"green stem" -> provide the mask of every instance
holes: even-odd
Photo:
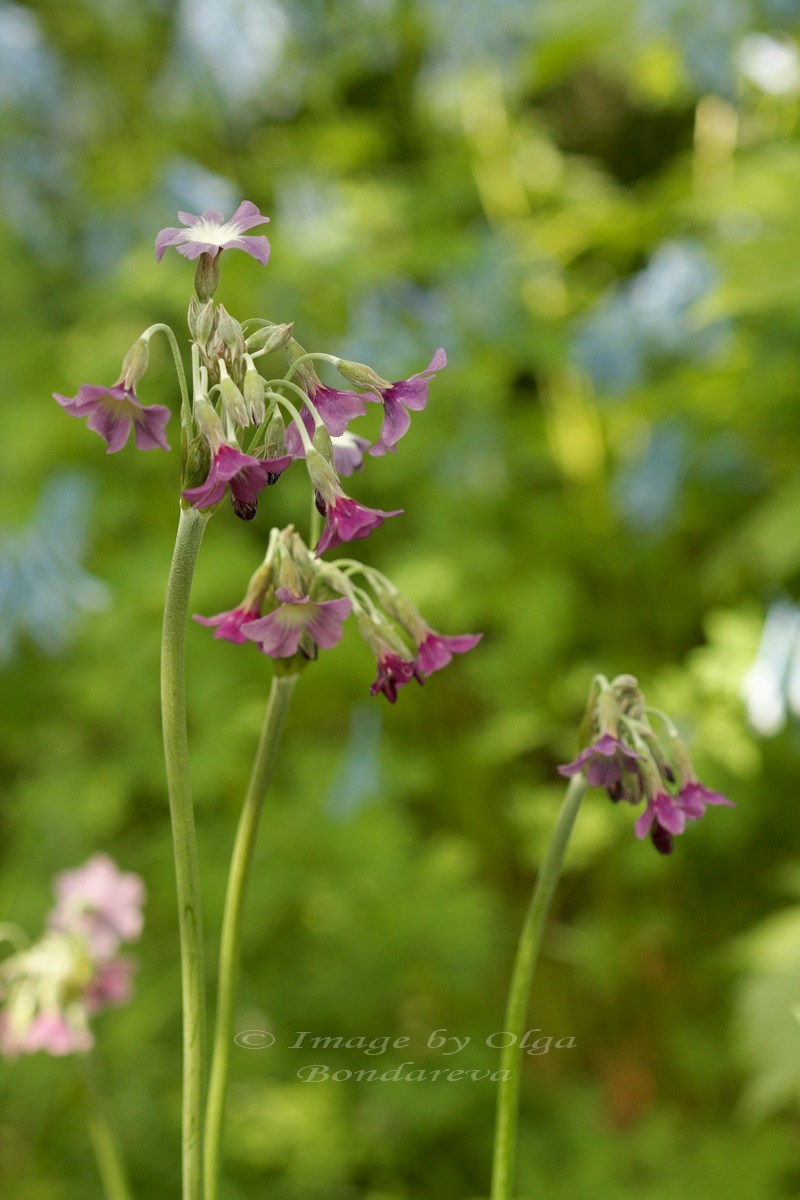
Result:
[[[132,1200],[132,1193],[130,1189],[120,1149],[107,1116],[107,1105],[101,1093],[94,1064],[90,1061],[86,1061],[85,1065],[88,1099],[87,1126],[94,1153],[101,1182],[106,1200]]]
[[[274,675],[263,725],[238,826],[229,873],[222,927],[218,979],[217,1005],[205,1131],[205,1160],[206,1200],[216,1200],[218,1193],[222,1134],[239,969],[245,897],[262,808],[272,776],[289,705],[298,675]]]
[[[205,1006],[201,896],[189,767],[185,695],[185,635],[192,578],[208,515],[182,507],[167,589],[163,625],[161,672],[162,723],[176,872],[181,961],[183,1012],[183,1125],[182,1142],[183,1200],[202,1200],[202,1162],[201,1137],[203,1122],[205,1051]]]
[[[524,1036],[528,1001],[545,925],[554,892],[562,867],[571,831],[587,786],[584,776],[580,774],[570,780],[557,822],[535,885],[518,944],[506,1009],[504,1031],[514,1035],[509,1045],[503,1049],[500,1062],[501,1077],[497,1103],[491,1193],[491,1200],[510,1200],[512,1194],[519,1102],[521,1055],[520,1043]]]

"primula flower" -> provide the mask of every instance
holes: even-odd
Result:
[[[326,524],[315,551],[318,558],[327,550],[353,540],[358,540],[368,537],[374,529],[380,526],[386,518],[402,514],[403,510],[387,511],[371,509],[360,504],[340,491],[325,497],[318,491],[316,501],[319,510],[326,518]]]
[[[368,439],[346,430],[343,434],[332,438],[334,457],[334,464],[338,475],[346,477],[363,470],[363,455],[369,449],[370,443]]]
[[[338,643],[343,635],[342,625],[352,610],[352,602],[345,597],[323,601],[311,601],[309,596],[295,596],[287,587],[278,587],[275,594],[281,605],[274,612],[241,626],[242,633],[249,639],[257,643],[262,653],[271,657],[288,657],[298,652],[300,635],[306,632],[321,649],[329,649]]]
[[[392,704],[396,702],[398,690],[410,682],[414,677],[421,686],[425,681],[414,660],[405,659],[387,647],[379,650],[376,655],[378,671],[376,679],[370,688],[370,694],[375,697],[381,691]]]
[[[186,228],[166,228],[160,231],[155,240],[155,258],[160,262],[167,247],[175,246],[179,253],[189,260],[194,260],[204,253],[214,257],[223,249],[237,248],[243,250],[261,264],[266,266],[269,256],[269,243],[265,236],[241,236],[245,231],[268,222],[269,218],[261,214],[258,208],[250,201],[243,201],[229,221],[225,221],[221,213],[215,209],[206,210],[200,217],[179,211],[178,216]]]
[[[292,462],[290,454],[274,459],[260,459],[246,454],[225,442],[221,442],[213,452],[209,473],[204,483],[197,487],[184,490],[182,495],[196,509],[210,507],[222,499],[229,484],[234,505],[245,506],[245,510],[256,503],[258,495]],[[248,515],[256,515],[254,510]]]
[[[420,411],[425,408],[428,397],[428,385],[432,376],[446,365],[447,360],[445,351],[439,347],[426,368],[405,380],[393,383],[388,388],[378,389],[378,395],[384,407],[384,418],[380,433],[380,440],[369,450],[370,456],[383,456],[389,451],[395,452],[397,443],[408,430],[410,423],[409,411]]]
[[[69,1018],[58,1011],[38,1013],[26,1024],[15,1027],[6,1013],[0,1014],[0,1052],[11,1060],[21,1054],[31,1054],[41,1050],[57,1057],[91,1050],[94,1044],[94,1037],[85,1025],[85,1012],[74,1005]]]
[[[710,789],[696,780],[691,779],[681,786],[678,797],[678,801],[688,818],[698,818],[704,816],[706,805],[720,805],[732,807],[736,805],[720,793]]]
[[[48,928],[84,937],[95,959],[100,962],[107,962],[115,956],[120,943],[134,941],[140,936],[143,925],[142,907],[146,894],[142,879],[134,873],[120,871],[108,855],[100,853],[93,856],[80,868],[63,872],[56,876],[54,886],[57,902],[48,919]]]
[[[608,788],[620,783],[622,772],[637,773],[637,760],[641,760],[643,756],[627,747],[616,737],[605,733],[593,743],[580,752],[572,762],[558,767],[559,773],[563,776],[574,776],[585,769],[588,785]]]
[[[483,634],[449,636],[441,635],[430,628],[425,637],[417,646],[416,664],[421,674],[427,677],[450,663],[454,653],[464,653],[475,647],[482,638]]]
[[[69,398],[57,393],[52,394],[56,401],[68,414],[79,418],[88,417],[88,427],[99,434],[107,443],[107,453],[118,452],[127,443],[132,426],[137,448],[143,450],[159,448],[168,452],[170,447],[166,440],[165,429],[170,417],[170,410],[163,405],[141,406],[132,388],[126,388],[121,380],[110,387],[82,384],[75,397]]]
[[[195,614],[192,619],[205,626],[217,626],[213,635],[215,639],[223,639],[236,644],[245,644],[248,639],[242,631],[242,626],[259,618],[261,612],[241,606],[209,617],[205,617]]]
[[[356,392],[339,390],[321,385],[315,387],[309,382],[308,387],[309,399],[314,405],[324,426],[332,438],[344,435],[350,421],[366,414],[366,405],[363,397]],[[305,458],[305,447],[296,425],[292,422],[286,432],[286,450],[295,458]],[[313,437],[315,429],[315,420],[308,406],[303,404],[299,414],[309,435]]]

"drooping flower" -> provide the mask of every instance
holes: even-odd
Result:
[[[95,959],[100,962],[107,962],[115,956],[121,942],[135,941],[140,935],[143,925],[142,907],[146,894],[142,878],[131,872],[121,872],[109,855],[98,853],[90,858],[82,867],[60,873],[53,882],[57,903],[47,919],[49,928],[85,938]]]
[[[231,610],[209,617],[205,617],[195,614],[192,618],[202,625],[210,627],[216,626],[214,634],[214,639],[223,639],[236,644],[245,644],[248,639],[242,631],[242,626],[259,618],[260,611],[240,606]]]
[[[444,636],[431,629],[418,648],[416,662],[421,674],[427,677],[450,663],[454,653],[464,653],[474,648],[482,638],[483,634],[469,635]]]
[[[419,684],[424,684],[424,679],[414,660],[405,658],[386,647],[377,653],[377,676],[370,688],[370,694],[375,697],[381,691],[392,704],[396,702],[398,690],[415,678]]]
[[[310,380],[307,385],[309,399],[317,410],[322,423],[332,438],[342,436],[346,432],[349,422],[354,419],[366,415],[366,405],[363,397],[356,392],[331,388],[319,383],[317,387]],[[305,457],[305,449],[297,427],[293,422],[286,432],[286,450],[296,458]],[[314,434],[315,420],[308,406],[304,403],[299,414],[310,436]]]
[[[99,434],[107,443],[107,453],[118,452],[127,443],[132,426],[137,448],[143,450],[159,448],[166,451],[171,449],[166,439],[165,429],[171,414],[167,407],[161,405],[141,406],[133,388],[125,387],[122,380],[110,387],[82,384],[75,397],[69,398],[57,393],[53,394],[55,400],[69,415],[79,418],[88,417],[88,427]]]
[[[649,797],[646,808],[637,820],[634,827],[637,838],[644,839],[649,833],[657,850],[663,854],[670,854],[673,848],[672,837],[684,832],[687,819],[693,815],[683,810],[680,801],[660,790]]]
[[[678,801],[688,818],[698,818],[704,816],[706,805],[719,805],[732,807],[736,805],[720,793],[708,788],[695,779],[691,779],[684,783],[679,792]]]
[[[367,508],[346,495],[342,489],[334,469],[313,446],[307,453],[307,465],[312,483],[315,489],[315,500],[318,511],[326,518],[326,524],[315,551],[317,558],[327,550],[346,542],[365,538],[387,518],[401,514],[402,509],[389,512]]]
[[[261,459],[246,454],[225,442],[221,442],[213,452],[208,477],[200,486],[183,490],[182,496],[196,509],[208,508],[221,500],[229,485],[234,506],[240,505],[244,517],[255,515],[255,509],[249,511],[250,506],[254,506],[260,493],[281,473],[289,466],[292,460],[290,454],[274,459]]]
[[[275,594],[281,605],[276,610],[259,619],[242,625],[241,630],[245,637],[257,643],[262,653],[271,657],[286,657],[297,653],[301,635],[305,633],[322,649],[329,649],[338,643],[343,635],[343,623],[351,613],[352,602],[344,597],[329,600],[311,601],[309,596],[296,596],[287,587],[277,587]]]
[[[237,248],[243,250],[261,264],[266,266],[270,250],[267,238],[263,235],[243,237],[245,231],[268,222],[269,218],[261,214],[258,208],[250,201],[243,201],[227,223],[219,211],[215,209],[206,210],[200,216],[179,212],[178,217],[186,228],[169,227],[160,231],[155,240],[155,258],[160,262],[168,246],[175,246],[179,253],[189,260],[194,260],[204,253],[214,257],[223,249]]]
[[[580,752],[572,762],[558,767],[559,773],[563,776],[573,776],[585,770],[587,781],[590,786],[612,788],[621,781],[623,771],[633,774],[638,773],[637,760],[641,760],[643,756],[632,750],[616,737],[608,733],[604,733],[593,743]]]
[[[384,416],[379,441],[369,450],[370,456],[384,456],[388,451],[395,452],[398,441],[404,436],[410,425],[409,411],[420,411],[425,408],[428,397],[428,386],[432,376],[446,365],[447,359],[444,349],[438,348],[426,369],[411,375],[408,379],[392,383],[388,388],[380,389],[378,394],[384,409]],[[368,400],[373,398],[367,395]]]
[[[332,438],[334,457],[334,465],[338,475],[346,477],[363,470],[363,457],[370,445],[369,439],[346,430],[343,434]]]

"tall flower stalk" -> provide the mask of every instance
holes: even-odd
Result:
[[[271,780],[291,699],[299,676],[295,674],[277,675],[273,679],[264,721],[238,826],[229,873],[222,927],[219,961],[217,1001],[211,1070],[206,1117],[204,1154],[205,1160],[206,1200],[217,1200],[224,1115],[233,1033],[234,1012],[240,969],[241,946],[246,892],[263,806]]]

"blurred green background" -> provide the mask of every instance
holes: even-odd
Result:
[[[54,874],[103,848],[146,879],[150,896],[133,1005],[99,1019],[95,1030],[137,1194],[154,1200],[178,1194],[180,1012],[174,893],[158,717],[159,616],[177,515],[177,455],[105,453],[101,440],[59,410],[49,394],[116,380],[122,356],[146,324],[165,320],[182,331],[193,269],[172,251],[156,266],[151,240],[176,214],[252,200],[270,215],[271,264],[225,254],[220,299],[236,315],[294,321],[302,344],[366,361],[391,380],[421,369],[439,344],[450,359],[396,456],[371,460],[349,490],[368,505],[406,510],[356,550],[388,573],[442,632],[485,631],[481,647],[390,706],[368,695],[374,660],[353,630],[302,678],[264,823],[249,906],[239,1028],[273,1030],[273,1049],[234,1051],[225,1200],[474,1200],[487,1195],[494,1097],[490,1082],[302,1083],[296,1070],[315,1061],[336,1067],[491,1067],[517,929],[562,793],[555,766],[571,758],[590,676],[632,671],[693,742],[702,778],[737,802],[691,827],[667,860],[632,836],[633,814],[591,793],[579,821],[536,983],[531,1025],[577,1044],[525,1060],[519,1194],[560,1200],[704,1197],[720,1187],[730,1199],[800,1196],[800,836],[797,825],[800,688],[800,203],[800,4],[795,0],[506,0],[494,5],[466,0],[57,0],[0,6],[3,437],[0,441],[0,649],[3,701],[0,914],[37,934]],[[191,732],[210,959],[216,944],[229,847],[269,684],[270,663],[193,625],[188,634]],[[41,1055],[1,1066],[0,1193],[16,1200],[88,1200],[101,1194],[84,1134],[78,1064]],[[246,526],[225,506],[208,527],[192,608],[208,615],[238,603],[272,524],[307,520],[306,483],[293,471]],[[410,1049],[381,1056],[288,1049],[300,1030],[319,1036],[410,1037]],[[157,345],[141,399],[178,406],[168,354]],[[425,1046],[440,1028],[472,1042],[453,1059]]]

